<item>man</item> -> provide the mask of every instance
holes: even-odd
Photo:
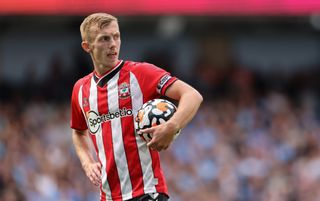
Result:
[[[168,200],[168,192],[166,182],[160,166],[159,151],[167,149],[173,140],[174,135],[192,119],[197,111],[202,101],[202,97],[194,88],[172,76],[167,72],[151,64],[119,60],[119,54],[121,41],[117,17],[104,13],[95,13],[85,18],[80,27],[82,39],[82,48],[91,56],[94,67],[94,71],[76,82],[73,89],[71,104],[71,125],[73,142],[84,171],[92,183],[100,187],[101,201],[110,200],[116,201],[125,200]],[[154,127],[142,130],[141,133],[153,133],[153,139],[147,144],[135,133],[134,124],[134,117],[142,104],[151,99],[157,98],[161,96],[165,96],[179,101],[177,111],[171,119],[165,123]],[[91,151],[91,143],[97,154],[97,161]]]

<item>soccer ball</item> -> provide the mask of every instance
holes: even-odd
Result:
[[[171,102],[167,100],[163,99],[153,99],[143,104],[141,108],[138,111],[135,121],[136,132],[140,131],[142,129],[149,128],[154,126],[159,125],[169,120],[177,110],[176,106]],[[145,134],[140,134],[140,138],[141,137],[147,142],[151,141],[152,137],[152,133],[143,133]],[[179,135],[181,130],[179,130],[175,135],[174,139]]]

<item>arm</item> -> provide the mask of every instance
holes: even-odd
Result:
[[[184,128],[192,119],[195,115],[198,110],[203,99],[200,93],[189,85],[182,81],[178,80],[176,82],[172,84],[173,85],[169,87],[166,92],[166,96],[168,97],[179,101],[179,104],[176,112],[172,117],[167,123],[170,124],[178,130]]]
[[[195,115],[203,99],[199,92],[186,83],[180,80],[177,80],[168,88],[165,94],[167,97],[180,101],[176,112],[170,120],[165,123],[151,128],[145,129],[140,132],[145,133],[153,133],[153,139],[147,144],[151,148],[160,151],[164,149],[167,149],[173,140],[174,136],[177,132],[179,130],[185,127],[192,119]]]
[[[98,162],[96,162],[92,154],[92,152],[90,146],[90,141],[87,130],[81,131],[73,129],[72,132],[72,137],[73,143],[75,147],[76,152],[80,160],[82,167],[84,170],[87,176],[91,181],[91,182],[97,186],[99,186],[101,182],[101,164]]]

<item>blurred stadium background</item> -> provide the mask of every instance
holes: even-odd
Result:
[[[204,102],[197,116],[168,150],[161,153],[172,201],[320,201],[320,106],[319,102],[320,72],[320,2],[311,0],[250,0],[226,1],[210,0],[169,1],[125,0],[121,1],[53,0],[44,1],[36,0],[1,0],[0,5],[0,201],[89,201],[98,200],[98,192],[85,176],[73,148],[69,126],[70,109],[69,102],[73,83],[80,77],[92,71],[90,59],[80,48],[79,26],[85,15],[97,11],[106,11],[119,17],[122,36],[121,58],[126,60],[147,61],[162,67],[196,87],[204,96]]]

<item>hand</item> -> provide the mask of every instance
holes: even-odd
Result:
[[[150,128],[144,129],[139,132],[144,133],[151,133],[152,135],[152,140],[146,145],[149,147],[153,150],[155,150],[159,151],[164,150],[168,148],[172,142],[174,138],[174,136],[177,132],[179,130],[177,125],[174,124],[169,122],[167,122]]]
[[[83,165],[84,170],[87,176],[94,185],[99,186],[101,183],[101,164],[98,162],[93,162],[95,163],[90,163]]]

